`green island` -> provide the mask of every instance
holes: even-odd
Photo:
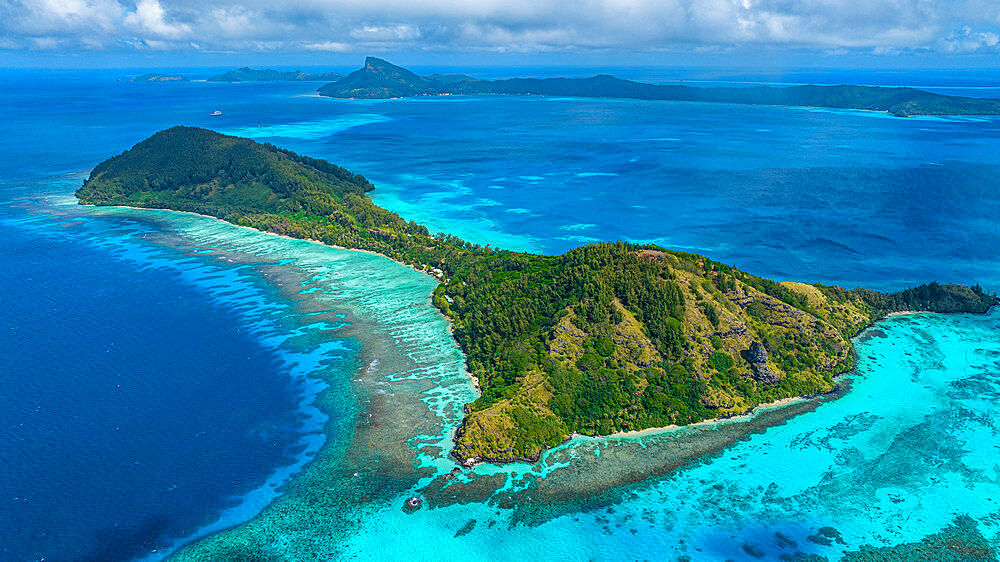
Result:
[[[314,74],[301,71],[281,71],[270,69],[254,69],[247,66],[213,76],[207,79],[210,82],[245,82],[268,81],[332,81],[342,79],[343,75],[335,72]]]
[[[757,86],[753,87],[694,87],[682,85],[658,85],[625,80],[608,75],[600,75],[588,78],[518,78],[502,80],[483,80],[464,75],[443,75],[419,76],[408,70],[374,57],[368,57],[363,68],[318,89],[319,95],[337,98],[357,98],[378,99],[436,95],[535,95],[632,99],[832,108],[887,112],[897,116],[936,115],[1000,115],[1000,100],[942,95],[908,87],[885,87],[850,85],[808,85],[784,87]]]
[[[127,79],[128,82],[187,82],[188,80],[186,77],[159,73],[148,73],[134,76]]]
[[[172,127],[97,165],[77,193],[80,203],[189,211],[278,234],[378,253],[436,276],[439,280],[432,302],[453,321],[454,333],[482,394],[467,407],[452,456],[464,464],[538,459],[543,450],[563,442],[573,434],[599,435],[684,424],[744,413],[761,404],[833,391],[836,376],[854,368],[852,337],[878,319],[900,311],[984,312],[1000,301],[980,288],[932,283],[890,294],[869,290],[769,280],[695,254],[619,242],[586,245],[554,257],[487,248],[443,233],[431,234],[427,228],[374,204],[366,194],[375,188],[367,179],[333,164],[273,146],[193,127]]]

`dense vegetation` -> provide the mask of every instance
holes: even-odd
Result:
[[[261,81],[331,81],[343,78],[340,73],[320,73],[312,74],[300,71],[279,71],[271,69],[255,69],[247,67],[237,69],[210,77],[207,81],[216,82],[238,82]]]
[[[701,256],[644,245],[605,243],[584,246],[556,257],[492,250],[443,234],[431,235],[426,228],[373,204],[366,194],[374,187],[363,177],[332,164],[268,145],[190,127],[173,127],[96,166],[77,194],[82,203],[189,210],[272,232],[348,247],[375,251],[432,273],[441,280],[432,301],[454,321],[454,331],[483,394],[471,405],[458,436],[454,455],[462,461],[530,459],[574,433],[598,434],[686,423],[743,412],[761,403],[788,397],[830,391],[835,375],[853,367],[853,347],[848,339],[875,319],[897,310],[983,311],[998,301],[980,289],[934,283],[893,294],[765,280]]]
[[[462,94],[467,95],[537,95],[630,98],[636,99],[838,108],[883,111],[900,116],[921,115],[1000,115],[1000,100],[941,95],[912,88],[845,85],[829,86],[808,85],[789,87],[722,87],[704,88],[676,85],[655,85],[619,79],[609,75],[577,79],[561,78],[533,79],[481,80],[462,75],[436,75],[423,77],[380,59],[368,57],[363,68],[318,90],[321,95],[342,98],[388,98],[427,95]]]
[[[310,158],[277,147],[194,127],[174,127],[155,134],[124,153],[98,164],[76,194],[82,204],[121,205],[189,211],[217,217],[238,224],[294,237],[316,240],[327,244],[374,251],[409,264],[429,264],[449,270],[462,261],[488,252],[483,248],[444,234],[431,236],[425,227],[373,204],[365,194],[374,188],[364,177],[322,160]]]

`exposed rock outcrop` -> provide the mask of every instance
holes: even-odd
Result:
[[[778,376],[770,370],[767,363],[768,357],[768,353],[765,347],[759,342],[756,341],[751,344],[750,348],[741,354],[751,367],[751,378],[761,383],[770,385],[777,384],[780,380]]]

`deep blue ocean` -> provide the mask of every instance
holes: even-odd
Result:
[[[216,84],[203,82],[168,84],[119,82],[124,71],[1,71],[0,76],[0,468],[0,560],[120,560],[154,555],[181,539],[252,517],[320,445],[340,437],[318,433],[326,418],[311,409],[311,372],[322,368],[353,372],[353,341],[329,336],[323,346],[296,336],[325,332],[262,274],[274,261],[228,261],[150,212],[105,213],[76,207],[70,197],[93,165],[172,125],[195,125],[275,143],[364,173],[376,186],[374,201],[424,224],[486,245],[557,253],[590,241],[624,239],[694,251],[772,278],[893,289],[934,280],[1000,288],[1000,118],[897,118],[865,112],[664,102],[523,97],[356,101],[318,99],[311,83]],[[785,82],[912,84],[957,94],[1000,97],[1000,80],[987,73],[801,73],[784,77]],[[781,76],[632,70],[617,73],[636,78],[734,85],[776,81]]]
[[[137,261],[79,239],[82,235],[108,236],[89,227],[122,229],[122,225],[86,225],[67,237],[64,225],[47,232],[8,223],[0,225],[0,252],[7,266],[0,268],[3,314],[0,323],[0,367],[5,389],[0,395],[0,438],[3,462],[0,558],[12,560],[40,558],[109,560],[127,558],[156,546],[155,541],[192,532],[192,525],[209,523],[227,496],[237,496],[265,483],[268,468],[293,463],[289,443],[300,423],[290,382],[274,375],[280,371],[277,354],[258,343],[238,316],[182,277],[203,265],[158,265],[156,261],[183,261],[182,256],[166,254]],[[256,290],[233,283],[233,290]]]

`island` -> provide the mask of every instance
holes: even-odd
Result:
[[[254,69],[247,66],[231,71],[213,76],[207,79],[210,82],[244,82],[267,81],[333,81],[341,79],[343,75],[335,72],[310,74],[302,71],[281,71],[270,69]]]
[[[319,94],[326,97],[376,99],[446,95],[534,95],[723,103],[757,105],[815,107],[885,112],[898,116],[937,115],[1000,115],[1000,99],[972,98],[937,94],[914,88],[849,85],[810,85],[779,87],[764,86],[744,87],[694,87],[682,85],[658,85],[625,80],[608,75],[600,75],[588,78],[518,78],[502,80],[482,80],[463,75],[443,75],[419,76],[408,70],[378,58],[368,57],[363,68],[320,88]]]
[[[172,127],[97,165],[76,194],[82,204],[127,206],[188,211],[277,234],[379,253],[433,275],[440,281],[431,299],[453,323],[454,334],[482,394],[468,406],[451,454],[462,464],[537,460],[544,449],[560,444],[574,434],[599,435],[684,424],[740,414],[766,403],[833,391],[837,375],[850,371],[856,362],[851,338],[878,319],[901,311],[984,312],[1000,301],[979,287],[932,283],[890,294],[870,290],[769,280],[702,256],[658,247],[617,242],[586,245],[557,256],[522,253],[481,246],[444,233],[430,234],[427,228],[376,205],[367,195],[375,187],[363,176],[330,163],[271,145],[191,127]]]
[[[186,82],[189,80],[185,77],[158,73],[147,73],[131,77],[126,81],[133,82]]]

